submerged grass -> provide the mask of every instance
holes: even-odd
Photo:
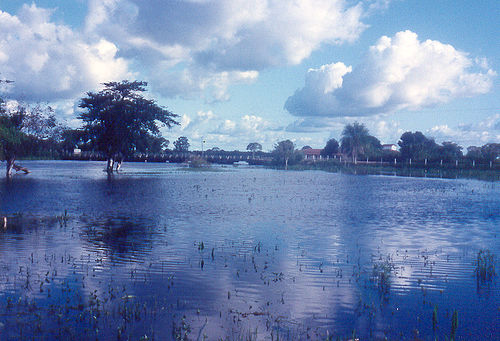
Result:
[[[289,166],[290,170],[304,171],[305,170],[318,170],[330,172],[360,175],[387,175],[392,176],[415,177],[443,178],[454,179],[462,178],[483,180],[488,181],[500,181],[500,170],[496,169],[481,169],[477,168],[469,169],[465,169],[446,167],[440,167],[414,168],[402,165],[393,166],[384,164],[383,165],[373,164],[361,164],[344,163],[333,161],[327,161],[308,163],[300,163],[295,165]]]
[[[373,264],[372,279],[376,285],[380,293],[385,296],[389,294],[391,285],[391,273],[396,268],[389,255],[388,257]]]
[[[43,254],[38,255],[32,253],[29,259],[19,261],[19,272],[10,280],[0,278],[0,284],[11,284],[15,291],[0,297],[0,302],[5,304],[0,310],[0,334],[4,328],[1,323],[6,322],[5,328],[11,338],[107,339],[114,337],[119,340],[132,339],[157,339],[166,336],[174,340],[208,340],[217,338],[205,335],[206,322],[201,326],[205,311],[204,307],[187,307],[177,298],[177,304],[167,298],[176,293],[152,299],[133,290],[144,281],[145,285],[152,280],[146,267],[131,271],[129,280],[124,284],[113,282],[97,290],[84,288],[106,279],[99,271],[102,267],[102,254],[77,259],[69,255]],[[229,337],[219,340],[256,340],[260,339],[283,340],[311,339],[316,340],[357,340],[355,331],[347,337],[330,335],[322,326],[314,330],[309,324],[298,324],[289,316],[282,317],[269,302],[260,310],[253,309],[237,311],[233,309],[245,298],[236,290],[231,290],[227,292],[229,314],[221,310],[219,323],[229,325],[228,320],[237,321],[232,329],[227,329]],[[240,250],[238,242],[228,241],[226,245],[212,247],[210,239],[198,240],[191,245],[201,257],[201,269],[206,260],[206,271],[210,271],[210,266],[222,266],[221,262],[229,253],[231,259],[244,262],[237,272],[237,281],[249,279],[254,272],[263,280],[264,285],[273,289],[280,295],[282,304],[286,287],[294,285],[296,279],[283,269],[272,268],[273,255],[280,248],[259,241],[243,245]],[[397,251],[391,255],[373,255],[366,267],[361,267],[359,258],[356,265],[352,265],[352,276],[348,276],[352,262],[322,260],[319,266],[319,276],[329,276],[337,282],[344,277],[343,285],[365,281],[373,283],[370,295],[381,301],[387,299],[391,291],[391,279],[395,282],[393,291],[397,290],[397,278],[403,266],[400,259],[406,259],[406,254],[399,256]],[[363,325],[364,329],[358,329],[362,336],[370,329],[369,339],[375,338],[371,330],[373,324],[393,307],[389,305],[376,305],[367,301],[357,318],[368,323]],[[488,250],[479,250],[477,257],[476,273],[479,279],[490,280],[495,276],[494,255]],[[434,334],[440,337],[449,336],[450,340],[461,337],[458,331],[458,311],[452,312],[451,329],[441,329],[441,334],[437,335],[438,313],[436,304],[432,316],[432,327]],[[78,226],[71,224],[76,218],[64,211],[61,215],[43,220],[39,224],[66,227],[67,222],[70,230]],[[164,283],[169,293],[174,284],[174,275],[168,272]],[[117,241],[127,241],[122,235],[113,234],[109,237]],[[152,261],[148,268],[160,268],[159,264]],[[160,334],[158,326],[169,330],[167,334]],[[297,271],[297,280],[301,280],[302,269]],[[425,256],[424,267],[431,263]],[[65,275],[64,269],[70,269],[70,275]],[[426,318],[426,323],[429,330],[431,321]],[[393,326],[404,331],[405,326]],[[163,278],[163,260],[160,267]],[[371,294],[378,290],[380,296]],[[248,324],[237,322],[249,320]],[[440,321],[445,321],[441,314]],[[262,327],[258,331],[256,325]]]
[[[484,250],[482,249],[478,251],[475,271],[476,275],[476,279],[481,282],[485,282],[490,281],[494,278],[496,274],[495,269],[495,265],[494,261],[495,257],[490,251],[491,250],[486,249]]]

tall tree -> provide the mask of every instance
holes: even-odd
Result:
[[[80,148],[85,142],[84,137],[85,139],[85,134],[83,130],[79,129],[72,129],[68,128],[63,130],[61,134],[61,138],[60,147],[67,153],[72,153],[75,148]]]
[[[255,152],[263,150],[262,149],[262,145],[260,143],[254,142],[253,143],[249,143],[245,149],[252,152],[252,158],[254,158],[255,154]]]
[[[188,138],[184,136],[180,136],[175,142],[174,140],[174,149],[175,151],[184,152],[188,151],[190,146]]]
[[[364,150],[364,157],[370,158],[382,156],[382,146],[380,140],[374,136],[370,135],[367,139]]]
[[[147,83],[142,81],[126,81],[119,82],[112,82],[104,83],[104,89],[97,93],[88,92],[86,97],[82,98],[79,106],[86,111],[78,117],[84,122],[84,130],[97,149],[106,155],[108,173],[112,173],[115,159],[120,164],[124,156],[140,150],[145,138],[160,138],[160,124],[169,128],[173,125],[180,124],[175,120],[178,116],[165,108],[158,105],[155,100],[143,98],[142,93],[146,91]]]
[[[467,152],[466,157],[470,159],[480,159],[482,158],[481,147],[474,146],[470,146],[467,148]]]
[[[0,98],[0,147],[1,159],[6,160],[6,176],[10,178],[13,169],[22,170],[26,173],[28,173],[27,169],[15,165],[16,158],[22,151],[22,143],[26,140],[26,136],[22,131],[23,113],[16,111],[8,113],[5,109],[3,100]]]
[[[53,140],[59,140],[61,136],[63,128],[57,121],[53,108],[51,106],[40,104],[31,105],[26,103],[19,103],[16,110],[23,114],[22,131],[28,135],[44,140],[52,139]]]
[[[490,143],[483,145],[481,148],[481,153],[482,157],[488,161],[493,161],[499,158],[500,158],[500,143]]]
[[[351,156],[354,162],[357,160],[358,156],[364,153],[367,146],[370,141],[370,135],[368,129],[364,125],[357,122],[352,123],[345,126],[342,133],[341,146],[342,152],[348,154],[346,155]]]
[[[285,140],[277,143],[272,153],[274,160],[279,164],[284,164],[286,170],[288,167],[289,163],[301,161],[300,160],[302,157],[302,153],[295,150],[295,146],[293,142],[289,140]]]
[[[328,140],[325,146],[321,151],[321,155],[326,157],[327,156],[332,157],[339,152],[339,145],[336,139],[333,138]]]
[[[459,159],[463,157],[462,148],[462,147],[453,142],[443,142],[442,145],[437,148],[438,156],[442,159],[447,161],[451,161]]]
[[[400,147],[401,158],[405,159],[422,160],[427,158],[428,159],[432,158],[436,156],[438,146],[433,139],[427,137],[419,131],[414,132],[416,133],[408,132],[403,133],[398,144]]]

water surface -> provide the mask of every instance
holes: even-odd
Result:
[[[458,311],[457,339],[491,339],[499,335],[500,293],[497,277],[484,281],[476,280],[475,261],[479,250],[486,249],[496,256],[494,263],[498,272],[500,205],[499,184],[479,181],[347,175],[312,171],[290,172],[257,168],[215,167],[209,171],[194,171],[171,164],[125,163],[122,173],[107,177],[102,162],[33,161],[24,163],[33,173],[0,181],[1,206],[0,214],[8,219],[7,229],[0,231],[0,339],[32,337],[59,338],[137,339],[141,337],[167,339],[185,336],[189,339],[245,338],[270,339],[278,336],[293,339],[325,339],[327,334],[342,337],[352,336],[353,332],[362,339],[410,339],[416,336],[425,339],[450,337],[453,311]]]

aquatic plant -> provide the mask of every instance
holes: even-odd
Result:
[[[190,325],[186,322],[186,316],[184,315],[181,320],[181,321],[180,325],[177,325],[174,320],[172,330],[172,336],[174,340],[188,340],[188,336],[191,331]]]
[[[210,165],[208,161],[204,158],[198,156],[194,156],[190,159],[189,166],[191,168],[196,168],[209,167]]]
[[[484,249],[486,250],[480,249],[477,255],[476,266],[475,271],[477,280],[483,282],[492,280],[496,273],[495,274],[494,254],[491,253],[490,250]]]
[[[437,307],[435,304],[432,317],[433,331],[436,331],[437,327],[438,320],[437,319]]]
[[[391,274],[395,267],[391,260],[389,256],[385,260],[374,263],[373,267],[372,276],[372,281],[376,284],[378,289],[381,294],[386,295],[389,293],[391,284]]]
[[[450,341],[454,341],[456,337],[456,332],[458,328],[458,314],[456,310],[455,309],[452,315],[451,328],[450,337]]]

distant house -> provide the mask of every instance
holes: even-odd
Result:
[[[317,160],[322,158],[321,155],[321,150],[323,149],[315,149],[310,148],[306,149],[301,150],[304,154],[304,159],[307,160]]]
[[[386,151],[398,151],[398,146],[395,144],[383,144],[382,147],[383,150]]]

